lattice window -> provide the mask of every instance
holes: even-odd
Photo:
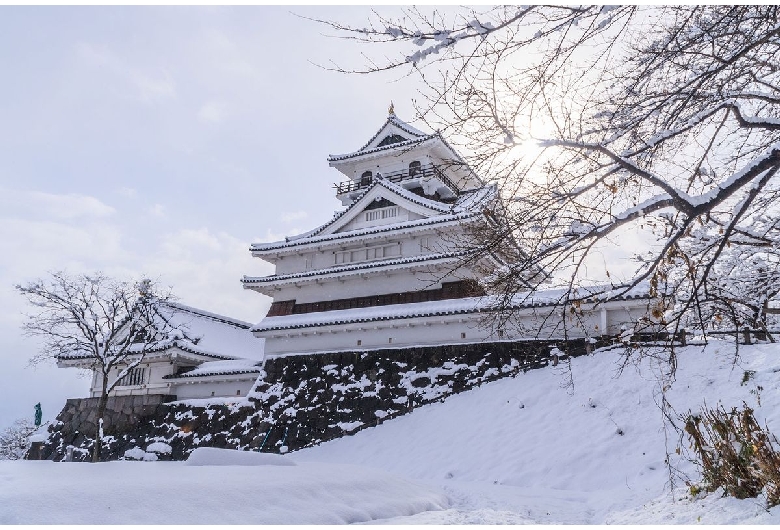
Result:
[[[395,217],[399,216],[399,209],[396,205],[388,208],[377,209],[366,211],[364,213],[364,221],[371,221]]]
[[[381,246],[369,247],[340,252],[335,252],[335,265],[375,260],[401,256],[400,244],[392,244]]]
[[[137,367],[130,370],[119,382],[119,386],[136,386],[141,385],[145,383],[146,375],[146,369],[144,368]]]

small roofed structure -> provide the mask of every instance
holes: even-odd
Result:
[[[252,324],[181,304],[169,302],[159,302],[155,309],[156,316],[166,329],[173,329],[157,348],[145,354],[142,362],[126,374],[111,394],[117,396],[153,394],[172,396],[176,399],[196,399],[201,398],[246,396],[261,371],[264,354],[264,341],[254,337],[250,330]],[[102,376],[91,358],[85,355],[64,355],[57,358],[58,367],[71,367],[92,370],[90,397],[99,397],[102,386]],[[118,366],[108,377],[118,377],[124,366]]]

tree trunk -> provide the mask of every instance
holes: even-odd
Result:
[[[100,461],[100,452],[102,445],[102,425],[108,398],[107,391],[107,382],[108,378],[107,374],[103,374],[102,391],[99,400],[96,421],[95,443],[93,447],[92,462],[95,463]]]

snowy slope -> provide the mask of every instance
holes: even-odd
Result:
[[[659,398],[658,364],[648,361],[629,367],[617,378],[620,356],[615,350],[572,360],[573,387],[565,388],[570,376],[564,366],[534,371],[452,397],[444,403],[429,406],[356,435],[293,454],[295,460],[359,464],[438,484],[452,496],[454,508],[445,513],[420,515],[407,522],[495,522],[495,518],[548,523],[652,522],[656,519],[673,520],[676,511],[687,509],[684,502],[673,503],[668,493],[665,442],[661,411],[656,403]],[[741,348],[739,361],[734,365],[733,344],[719,343],[706,348],[692,347],[682,349],[677,379],[667,397],[679,413],[698,408],[705,401],[710,404],[740,405],[743,400],[756,407],[758,385],[762,406],[755,412],[761,421],[766,420],[773,432],[780,432],[780,348],[770,345]],[[726,499],[723,505],[742,506],[725,519],[753,521],[754,514],[780,523],[780,512],[776,508],[766,515],[758,502]],[[695,479],[697,470],[675,455],[676,435],[670,432],[670,450],[676,466]],[[741,384],[746,369],[757,372],[745,385]],[[639,508],[650,501],[655,503],[652,513]],[[691,510],[712,512],[696,502]]]
[[[264,465],[207,465],[187,466],[185,462],[140,462],[124,461],[95,464],[16,461],[2,461],[0,465],[0,524],[336,524],[351,523],[412,514],[428,510],[438,510],[447,505],[446,497],[440,492],[385,473],[351,466],[312,463],[294,466]]]
[[[421,524],[470,523],[645,523],[779,524],[780,508],[765,511],[762,499],[737,500],[713,494],[701,499],[690,499],[683,480],[677,480],[674,496],[669,494],[662,415],[656,403],[659,397],[658,364],[649,360],[627,367],[618,378],[619,351],[605,351],[572,360],[573,388],[565,365],[537,370],[485,385],[348,437],[282,457],[245,453],[239,458],[206,458],[193,467],[180,462],[113,462],[94,464],[35,462],[0,462],[0,523],[328,523],[373,522]],[[774,433],[780,433],[780,346],[766,345],[740,348],[740,359],[734,360],[732,343],[682,348],[677,379],[667,396],[678,413],[721,401],[726,407],[747,402]],[[696,479],[696,468],[675,455],[677,437],[668,431],[668,448],[676,467]],[[278,459],[286,459],[298,465],[280,467]]]

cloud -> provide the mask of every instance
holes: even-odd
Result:
[[[150,206],[149,212],[152,216],[157,217],[164,217],[165,215],[165,208],[162,204],[156,203],[151,207]]]
[[[224,121],[228,114],[228,107],[226,103],[219,101],[211,101],[204,104],[199,110],[197,116],[201,122],[212,123],[216,123]]]
[[[242,288],[240,280],[243,275],[258,276],[273,274],[273,265],[251,256],[248,243],[223,232],[213,232],[205,228],[194,229],[182,229],[162,236],[157,251],[144,259],[144,273],[154,277],[159,276],[162,283],[170,283],[183,303],[253,322],[260,320],[270,306],[270,298]]]
[[[72,219],[78,217],[103,217],[111,215],[116,212],[114,208],[105,204],[95,197],[77,194],[73,194],[59,195],[41,192],[31,192],[30,197],[33,202],[37,202],[42,208],[52,216],[64,219]]]
[[[175,84],[171,75],[165,70],[160,70],[154,75],[132,66],[105,48],[99,48],[88,43],[82,42],[77,45],[77,54],[88,63],[98,67],[102,70],[109,72],[129,83],[136,91],[140,99],[145,102],[150,102],[175,97],[176,93]]]
[[[261,236],[253,238],[253,243],[267,243],[272,242],[281,241],[288,237],[297,235],[303,232],[302,230],[295,228],[279,233],[275,232],[268,228],[266,232],[265,236]]]
[[[122,187],[117,190],[118,193],[124,197],[129,198],[134,198],[137,196],[137,192],[134,188],[126,187]]]
[[[6,217],[15,214],[26,217],[32,214],[39,218],[46,217],[67,220],[90,218],[101,218],[110,216],[116,212],[114,208],[104,203],[95,197],[81,194],[56,194],[34,191],[20,191],[0,188],[0,210]]]
[[[304,219],[308,217],[308,212],[300,210],[302,211],[286,212],[281,215],[282,222],[289,223],[298,220]]]

